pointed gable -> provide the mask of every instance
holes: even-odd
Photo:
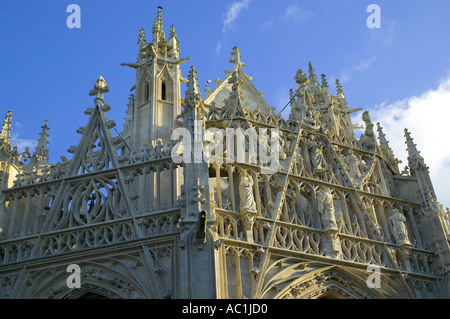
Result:
[[[230,80],[235,72],[237,76],[237,80],[241,82],[240,87],[241,91],[244,92],[242,101],[242,105],[246,105],[248,102],[249,109],[253,112],[258,109],[267,116],[272,113],[273,108],[269,106],[262,96],[262,92],[258,91],[251,81],[251,76],[246,75],[243,69],[245,65],[240,59],[242,56],[239,52],[238,48],[234,46],[232,54],[233,57],[229,60],[233,65],[232,69],[224,72],[228,75],[222,80],[217,80],[218,84],[216,88],[210,91],[210,93],[204,98],[205,104],[210,105],[214,104],[216,108],[222,108],[225,104],[225,100],[229,97],[232,92],[232,83]]]
[[[78,146],[69,149],[74,155],[68,170],[68,176],[86,173],[117,167],[118,156],[117,151],[112,145],[113,138],[110,131],[115,125],[114,121],[108,120],[105,112],[109,110],[110,106],[104,103],[103,94],[110,91],[104,80],[101,76],[94,84],[94,89],[90,91],[90,95],[96,95],[94,108],[89,108],[84,112],[90,116],[87,126],[78,130],[83,134]]]

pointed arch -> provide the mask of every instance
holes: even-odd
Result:
[[[159,93],[157,97],[159,99],[168,102],[173,102],[173,94],[174,84],[173,77],[170,72],[168,67],[166,63],[157,76],[157,86]]]
[[[37,271],[23,270],[20,277],[15,281],[11,297],[19,299],[78,299],[89,293],[110,299],[127,299],[160,298],[159,291],[159,287],[151,287],[150,289],[143,284],[139,278],[139,274],[126,264],[126,262],[119,259],[114,259],[115,267],[108,266],[109,263],[89,261],[80,263],[81,273],[81,288],[67,288],[67,279],[70,273],[66,272],[66,266],[49,267]],[[156,275],[148,272],[148,276],[153,277]]]
[[[269,298],[282,299],[316,299],[320,298],[355,299],[392,299],[411,298],[412,294],[406,284],[397,282],[393,280],[387,275],[381,274],[381,288],[369,288],[366,281],[368,277],[368,272],[361,270],[352,269],[335,265],[317,268],[305,274],[303,272],[299,275],[286,278],[282,278],[273,283],[271,289],[267,289],[266,292]],[[269,297],[272,288],[276,288],[277,293]],[[301,269],[305,267],[305,263],[301,263]],[[290,272],[294,269],[291,265]]]

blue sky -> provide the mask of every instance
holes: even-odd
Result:
[[[228,60],[233,47],[238,46],[246,64],[245,71],[253,76],[253,82],[269,104],[279,110],[288,102],[289,89],[295,87],[294,76],[298,68],[307,71],[309,60],[313,65],[317,75],[325,74],[333,94],[335,79],[340,79],[350,108],[369,110],[373,121],[380,121],[395,153],[407,165],[403,128],[408,127],[430,170],[439,199],[445,206],[450,206],[450,192],[446,182],[450,179],[450,149],[446,140],[450,102],[450,0],[415,1],[343,0],[294,1],[242,0],[235,1],[215,0],[184,1],[168,0],[93,1],[75,0],[0,0],[0,116],[2,120],[10,108],[13,112],[13,135],[17,145],[35,144],[45,119],[49,120],[50,157],[53,162],[59,161],[61,155],[70,157],[66,149],[78,143],[80,137],[76,130],[88,122],[84,110],[94,104],[88,93],[99,76],[104,77],[111,91],[104,98],[113,107],[107,116],[116,121],[118,131],[122,127],[129,95],[135,79],[132,69],[120,66],[120,62],[136,62],[138,30],[143,26],[150,35],[158,4],[163,7],[164,27],[168,35],[170,25],[175,24],[181,48],[180,56],[192,58],[182,65],[182,74],[186,77],[189,66],[195,65],[202,91],[207,81],[225,77],[224,71],[230,67]],[[67,6],[73,3],[81,7],[81,29],[71,29],[66,26]],[[381,28],[368,29],[366,21],[370,14],[366,10],[369,4],[378,4],[381,11]],[[361,123],[360,114],[356,114],[355,121]]]

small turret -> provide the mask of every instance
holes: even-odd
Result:
[[[41,126],[42,130],[40,134],[40,138],[38,140],[38,144],[33,155],[33,159],[34,158],[36,162],[48,162],[49,158],[48,141],[49,134],[48,133],[49,128],[48,125],[48,120],[46,119],[43,126]]]
[[[322,91],[327,94],[329,95],[329,89],[325,74],[321,74],[321,83]]]
[[[165,34],[163,28],[162,11],[161,13],[162,7],[159,6],[157,16],[155,20],[154,20],[152,32],[153,36],[152,41],[153,41],[153,45],[156,46],[160,43],[164,43],[165,41]]]
[[[410,170],[412,175],[417,171],[424,171],[428,172],[429,167],[425,164],[424,159],[420,154],[420,153],[417,149],[416,145],[410,135],[409,131],[405,128],[405,135],[407,147],[408,155],[408,162]]]
[[[395,157],[393,151],[390,147],[388,142],[386,139],[385,135],[379,122],[377,122],[378,137],[380,142],[380,147],[382,154],[390,168],[394,170],[394,171],[398,176],[400,173],[398,167],[398,163],[400,163],[400,161],[396,158]]]
[[[343,98],[344,98],[344,95],[342,87],[338,79],[336,80],[336,84],[337,96]]]
[[[419,189],[425,204],[427,208],[426,213],[429,214],[436,214],[439,210],[437,199],[431,180],[429,173],[429,169],[420,153],[417,149],[417,145],[414,142],[410,135],[409,131],[405,128],[405,133],[408,155],[408,164],[411,176],[413,176],[416,178],[419,185]]]
[[[2,127],[2,129],[0,133],[0,139],[1,139],[3,143],[8,144],[10,143],[11,137],[12,112],[13,111],[9,110],[5,118],[4,123]]]
[[[319,87],[319,85],[311,62],[309,62],[309,78],[310,84],[312,89],[318,89]]]

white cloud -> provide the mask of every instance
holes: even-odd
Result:
[[[377,28],[369,29],[368,27],[368,32],[370,32],[370,40],[374,43],[380,45],[385,48],[389,48],[391,45],[394,39],[396,22],[395,21],[383,19],[382,21],[381,28]]]
[[[286,7],[283,12],[279,13],[278,15],[271,19],[267,19],[261,26],[262,31],[264,32],[269,29],[273,28],[277,28],[284,25],[293,23],[296,24],[308,21],[316,16],[313,12],[308,11],[301,8],[296,4]]]
[[[439,201],[446,207],[450,207],[450,189],[449,185],[450,177],[450,150],[449,135],[448,131],[450,114],[450,76],[447,79],[443,80],[437,89],[431,89],[420,95],[401,100],[389,105],[384,104],[376,106],[374,110],[370,110],[371,117],[374,123],[380,122],[387,139],[397,158],[403,161],[399,166],[400,169],[407,165],[407,154],[404,133],[404,128],[408,129],[426,163],[430,168],[430,175]]]
[[[377,56],[373,56],[369,58],[361,61],[356,65],[350,68],[347,68],[342,71],[339,80],[342,83],[346,82],[350,80],[354,73],[362,73],[366,71],[375,61]]]
[[[17,138],[11,138],[11,142],[13,146],[17,146],[18,150],[19,154],[20,153],[24,152],[27,147],[29,148],[29,152],[32,154],[34,151],[34,150],[38,144],[38,141],[36,140],[25,139]]]
[[[219,40],[217,43],[216,47],[215,52],[216,55],[220,54],[222,47],[222,41]]]
[[[224,23],[222,31],[225,33],[232,27],[232,23],[237,19],[242,10],[248,7],[250,3],[250,0],[245,0],[238,2],[234,2],[228,6],[226,11],[224,15]]]
[[[314,14],[308,11],[301,9],[297,4],[293,4],[285,9],[284,14],[280,17],[285,21],[297,23],[307,21],[315,16]]]
[[[33,153],[35,148],[38,144],[38,143],[37,139],[25,139],[20,137],[24,134],[24,125],[20,122],[16,121],[18,122],[13,122],[13,127],[11,137],[11,141],[12,145],[17,147],[19,153],[24,152],[27,147],[30,149],[30,153]]]

